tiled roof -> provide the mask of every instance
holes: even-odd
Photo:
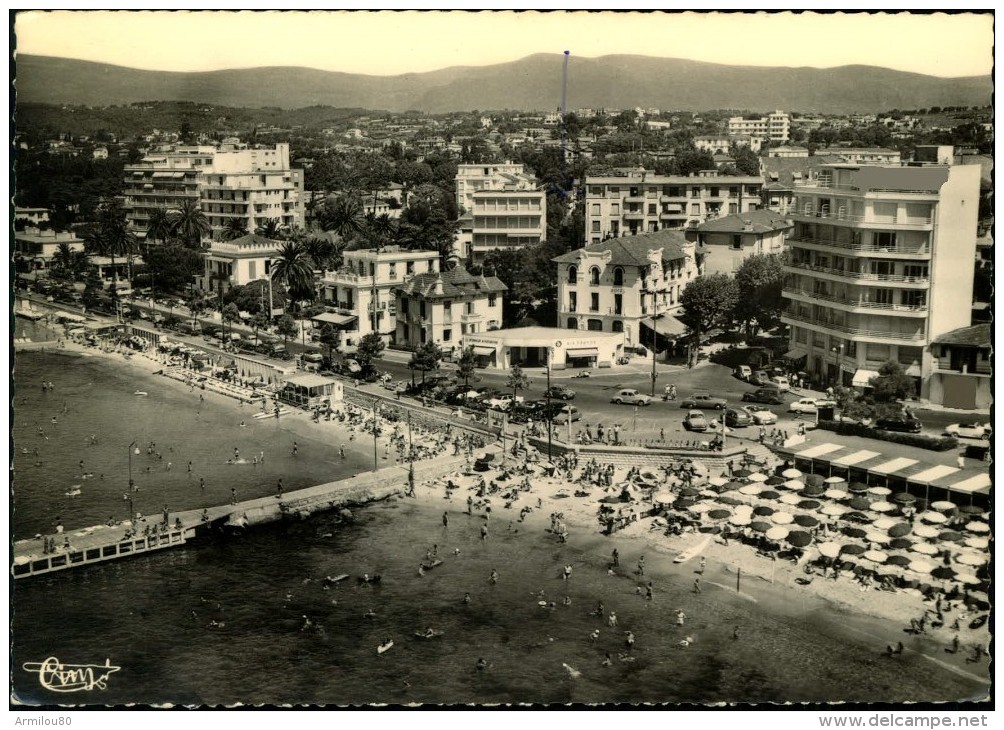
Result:
[[[932,341],[936,344],[941,344],[964,345],[978,347],[990,347],[991,343],[991,323],[983,323],[950,331],[939,336]]]
[[[838,156],[820,156],[790,158],[784,157],[769,157],[761,159],[765,178],[768,182],[772,181],[771,173],[776,173],[778,179],[774,181],[789,187],[794,183],[794,173],[800,173],[803,181],[809,179],[809,173],[815,173],[822,165],[843,162],[842,158]]]
[[[555,263],[578,263],[580,251],[595,253],[610,251],[611,255],[610,265],[646,266],[649,264],[648,251],[663,248],[663,262],[688,258],[681,246],[688,244],[683,231],[665,230],[659,232],[618,238],[612,238],[597,244],[592,244],[581,249],[572,251],[552,259]]]
[[[504,292],[508,289],[503,282],[496,277],[474,276],[460,265],[454,269],[443,272],[428,272],[417,275],[399,287],[395,291],[406,296],[419,296],[423,298],[462,298],[483,293],[487,294]],[[437,282],[442,284],[442,293],[437,292]]]
[[[783,216],[770,210],[757,210],[739,214],[733,214],[706,222],[698,226],[698,232],[757,233],[766,233],[784,230],[791,228],[793,224]]]

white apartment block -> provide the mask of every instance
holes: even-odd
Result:
[[[681,230],[726,215],[748,212],[760,208],[763,182],[761,177],[739,176],[723,176],[714,171],[687,176],[661,176],[647,170],[636,170],[623,175],[587,177],[585,205],[585,243],[599,243],[606,238],[652,233],[666,229]]]
[[[396,311],[397,322],[396,339],[397,344],[415,347],[433,341],[446,353],[456,354],[462,346],[463,336],[500,329],[502,320],[502,294],[508,288],[496,277],[475,276],[459,266],[448,271],[420,274],[394,290],[398,299]]]
[[[759,153],[764,138],[747,135],[700,135],[693,138],[694,146],[699,150],[715,154],[720,151],[727,154],[733,143],[739,147],[748,147],[754,152]]]
[[[326,272],[319,282],[321,301],[343,318],[336,323],[343,332],[343,345],[355,346],[361,337],[376,330],[388,343],[392,341],[397,326],[395,289],[418,275],[437,274],[440,268],[439,252],[407,250],[395,246],[379,249],[363,249],[343,252],[343,265],[336,271]]]
[[[459,252],[462,257],[480,263],[488,252],[499,249],[519,247],[538,244],[546,239],[546,195],[534,177],[526,173],[522,164],[508,162],[503,164],[459,164],[456,179],[457,206],[462,212],[471,215],[469,234],[465,231],[457,244],[463,247]]]
[[[728,131],[730,135],[744,135],[757,136],[768,139],[772,143],[788,141],[790,137],[791,119],[786,112],[778,110],[763,117],[754,118],[736,117],[730,118],[728,122]]]
[[[858,165],[870,165],[899,164],[901,160],[901,154],[898,150],[885,148],[846,148],[837,147],[833,148],[816,149],[815,156],[838,156],[848,163]]]
[[[688,241],[683,232],[666,230],[657,233],[605,240],[556,257],[558,290],[558,326],[563,329],[624,333],[626,345],[649,347],[652,340],[653,315],[659,315],[659,334],[683,334],[684,329],[675,318],[665,317],[681,311],[680,297],[687,284],[702,273],[702,258],[694,241]],[[666,326],[677,328],[672,333]]]
[[[805,357],[807,371],[828,382],[863,387],[885,361],[896,360],[917,380],[918,395],[928,398],[933,362],[930,345],[942,334],[970,325],[980,177],[979,166],[862,166],[834,164],[822,167],[815,181],[796,183],[794,207],[788,212],[795,225],[787,240],[789,251],[783,295],[787,302],[783,321],[791,326],[789,357]]]
[[[200,200],[200,176],[204,169],[211,167],[216,150],[211,146],[180,146],[166,152],[151,153],[138,162],[124,167],[124,208],[127,222],[132,230],[144,235],[149,226],[151,213],[157,209],[177,209],[186,202]]]

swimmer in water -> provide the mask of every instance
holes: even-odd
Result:
[[[240,427],[243,428],[247,427],[246,426],[245,422],[242,420],[240,423]]]
[[[463,600],[464,604],[470,604],[472,599],[471,598],[470,593],[465,593]]]
[[[489,580],[491,584],[497,584],[499,576],[497,570],[493,569],[491,572]]]

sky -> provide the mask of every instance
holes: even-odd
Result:
[[[515,60],[533,53],[563,53],[588,57],[627,53],[741,65],[833,67],[848,64],[865,64],[946,77],[991,74],[993,66],[993,16],[989,14],[885,14],[741,13],[487,12],[187,12],[30,11],[15,17],[16,50],[21,53],[67,57],[153,70],[195,71],[280,65],[379,75],[428,71],[455,65],[485,65]]]

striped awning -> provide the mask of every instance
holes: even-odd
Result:
[[[867,470],[873,473],[887,475],[901,471],[918,463],[918,460],[903,457],[899,457],[872,467]]]
[[[989,494],[991,483],[991,479],[989,474],[979,474],[951,485],[947,487],[950,491],[973,494],[974,493],[985,494]]]
[[[483,356],[494,355],[496,352],[496,348],[489,346],[473,346],[472,349],[475,355],[479,355]]]
[[[838,466],[844,466],[848,467],[856,465],[876,457],[880,456],[881,453],[867,450],[859,450],[836,458],[831,463]]]
[[[960,471],[958,468],[946,465],[935,465],[911,476],[907,479],[912,482],[929,485],[936,480],[952,475],[956,474]]]
[[[822,456],[844,448],[843,446],[831,443],[824,443],[809,448],[797,453],[796,456],[800,458],[814,458]]]

